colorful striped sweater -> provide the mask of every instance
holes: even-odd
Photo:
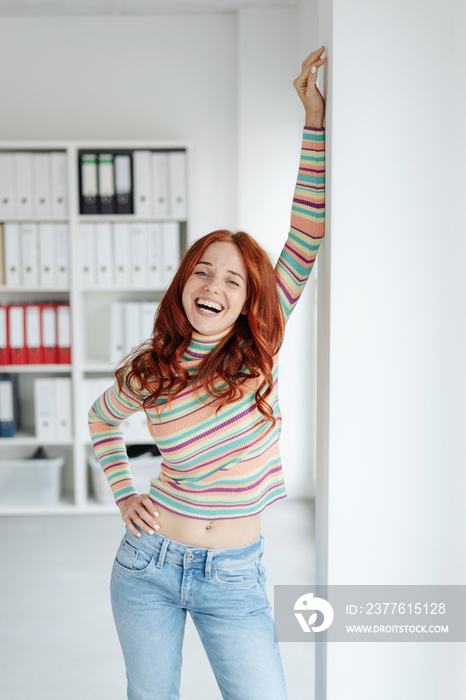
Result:
[[[206,393],[194,394],[190,384],[172,400],[170,408],[164,396],[159,398],[160,418],[153,407],[146,410],[148,428],[163,457],[160,473],[151,480],[149,495],[157,503],[169,510],[187,517],[205,520],[235,518],[257,514],[276,500],[286,497],[286,493],[279,449],[281,422],[277,385],[278,359],[276,355],[273,368],[274,388],[267,400],[272,407],[276,421],[274,428],[268,431],[269,423],[258,424],[263,417],[257,409],[254,394],[262,379],[251,379],[248,390],[242,398],[225,406],[216,414],[215,398]],[[312,269],[324,231],[325,161],[325,129],[304,127],[299,169],[291,213],[291,229],[275,269],[280,300],[287,320],[295,306]],[[111,486],[116,503],[138,493],[129,468],[127,454],[120,426],[123,420],[136,411],[142,410],[142,399],[137,397],[125,375],[122,391],[118,391],[117,383],[98,398],[89,411],[89,427],[95,453]],[[210,352],[229,330],[215,336],[205,336],[193,331],[190,343],[182,358],[182,364],[193,376],[205,354]]]

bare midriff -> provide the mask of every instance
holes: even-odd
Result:
[[[186,517],[168,510],[154,501],[159,515],[156,520],[160,527],[156,532],[161,535],[186,545],[208,548],[221,548],[240,547],[254,542],[259,536],[261,532],[261,522],[260,513],[250,516],[217,520],[203,520]]]

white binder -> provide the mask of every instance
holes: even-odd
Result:
[[[39,285],[43,287],[52,287],[57,285],[56,255],[55,236],[55,226],[51,223],[40,223],[38,236],[39,240]]]
[[[51,199],[51,153],[35,153],[32,155],[33,167],[33,193],[34,197],[33,204],[33,212],[34,216],[50,216],[52,212]]]
[[[131,173],[131,160],[129,155],[121,154],[114,157],[115,181],[116,205],[116,213],[131,213],[130,208],[130,202],[132,190]]]
[[[113,248],[114,270],[114,277],[115,287],[124,288],[129,286],[129,272],[130,260],[129,237],[129,228],[127,222],[118,222],[113,224]]]
[[[38,228],[36,223],[22,223],[20,227],[21,249],[22,273],[22,286],[27,287],[33,287],[38,286],[39,279],[38,260]]]
[[[20,216],[33,216],[33,153],[16,152],[15,156],[15,178],[16,202],[16,213]]]
[[[58,440],[70,440],[72,436],[72,417],[71,394],[71,379],[66,377],[60,377],[53,380],[55,397],[54,398],[55,437]]]
[[[154,289],[160,289],[163,287],[162,282],[162,240],[163,232],[161,223],[147,223],[147,285]]]
[[[124,306],[125,333],[124,337],[125,343],[124,355],[128,354],[144,340],[142,336],[142,307],[140,302],[123,302]]]
[[[57,348],[57,318],[56,307],[50,306],[46,306],[42,308],[41,320],[42,344],[44,348]]]
[[[55,412],[54,408],[56,399],[55,394],[54,379],[50,378],[36,378],[34,381],[34,399],[35,421],[35,433],[37,438],[42,441],[54,441],[56,436],[55,433],[56,428],[55,421]]]
[[[114,268],[112,251],[111,230],[111,224],[107,222],[100,222],[95,225],[96,247],[97,269],[97,287],[111,287],[113,283],[113,268]]]
[[[185,152],[179,151],[174,151],[169,153],[169,186],[170,204],[169,213],[173,216],[179,219],[186,219],[187,213],[186,190],[186,156]]]
[[[152,214],[155,216],[166,216],[169,212],[168,187],[168,153],[160,152],[152,152]]]
[[[67,184],[66,161],[66,154],[62,152],[51,152],[51,207],[53,216],[67,216]]]
[[[147,285],[147,249],[146,242],[147,224],[143,223],[130,223],[129,228],[130,252],[130,283],[131,287],[143,287]]]
[[[25,347],[25,325],[24,306],[18,305],[11,305],[8,310],[9,342],[11,350],[23,350]]]
[[[57,281],[57,286],[62,287],[68,287],[70,283],[69,268],[69,248],[68,223],[55,223],[56,259]]]
[[[0,156],[0,217],[2,221],[7,217],[16,215],[15,172],[14,168],[15,164],[15,158],[13,153],[2,153]]]
[[[159,304],[156,302],[148,301],[150,302],[142,302],[142,311],[141,318],[142,330],[141,335],[144,340],[149,339],[152,335],[156,311],[157,311]]]
[[[135,214],[139,216],[149,216],[151,213],[151,196],[153,190],[151,180],[151,172],[152,168],[151,157],[151,151],[135,150],[133,156],[134,178],[134,200]]]
[[[22,281],[21,260],[21,249],[20,226],[18,223],[8,222],[4,224],[4,241],[5,281],[7,286],[21,286]]]
[[[96,274],[95,270],[96,264],[95,239],[95,223],[86,222],[79,224],[78,235],[79,242],[78,246],[79,252],[79,270],[80,284],[82,288],[90,288],[95,286],[96,282]]]
[[[110,364],[118,363],[125,355],[126,346],[125,339],[125,325],[124,302],[113,302],[111,306],[110,331]]]
[[[163,225],[163,261],[162,284],[164,288],[167,288],[171,282],[178,268],[180,259],[180,249],[179,226],[177,222],[165,222]]]

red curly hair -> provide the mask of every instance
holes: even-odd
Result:
[[[195,241],[186,252],[175,275],[158,308],[151,338],[133,350],[114,372],[121,391],[125,371],[127,380],[136,379],[140,389],[149,392],[143,403],[144,410],[150,404],[155,406],[158,414],[157,400],[161,395],[168,396],[168,402],[188,385],[190,379],[188,373],[179,362],[189,344],[193,330],[185,314],[182,304],[182,293],[188,279],[209,245],[216,242],[234,243],[240,250],[248,272],[247,287],[246,313],[239,315],[232,329],[202,361],[193,382],[196,389],[202,388],[219,400],[219,407],[236,400],[244,394],[244,381],[253,378],[263,378],[254,396],[258,410],[273,427],[275,423],[272,407],[266,401],[273,388],[273,358],[280,348],[283,340],[285,321],[278,294],[274,269],[265,250],[247,233],[219,230],[210,233]]]

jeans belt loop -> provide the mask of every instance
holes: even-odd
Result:
[[[210,579],[211,577],[211,564],[213,556],[213,550],[209,549],[207,553],[205,568],[205,578]]]
[[[163,566],[165,555],[168,545],[170,541],[168,538],[165,538],[162,545],[158,558],[156,566],[160,568]]]

